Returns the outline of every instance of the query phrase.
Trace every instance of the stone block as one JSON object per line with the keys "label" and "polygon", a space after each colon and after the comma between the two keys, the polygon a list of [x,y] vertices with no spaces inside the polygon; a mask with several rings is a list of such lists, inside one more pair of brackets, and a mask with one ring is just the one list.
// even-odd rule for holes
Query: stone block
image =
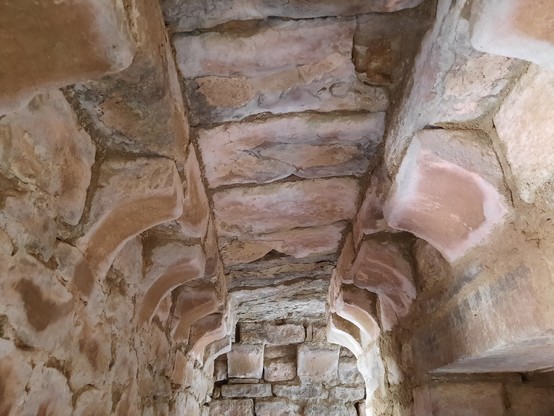
{"label": "stone block", "polygon": [[[336,110],[349,110],[384,111],[388,106],[388,98],[384,89],[363,84],[357,80],[351,58],[354,23],[352,19],[316,19],[304,22],[271,20],[260,23],[253,33],[241,37],[241,42],[237,42],[237,36],[231,33],[219,32],[205,32],[198,35],[175,36],[174,42],[179,68],[187,81],[187,92],[193,118],[193,124],[236,120],[264,112],[276,114],[314,110],[325,112]],[[284,42],[289,45],[286,53],[280,51],[279,46]],[[254,48],[257,52],[255,57],[250,53]]]}
{"label": "stone block", "polygon": [[263,357],[264,349],[263,345],[234,344],[231,351],[227,354],[228,364],[228,374],[229,378],[254,378],[261,379],[263,372]]}
{"label": "stone block", "polygon": [[357,412],[355,406],[351,404],[310,404],[305,407],[304,412],[304,416],[357,416]]}
{"label": "stone block", "polygon": [[324,399],[328,398],[328,391],[320,384],[313,384],[291,385],[284,385],[274,384],[272,389],[275,396],[287,398],[294,400],[319,399]]}
{"label": "stone block", "polygon": [[544,387],[528,385],[512,385],[508,384],[506,387],[508,394],[508,400],[510,404],[508,411],[508,415],[513,416],[519,415],[540,416],[548,416],[554,414],[554,387],[550,386],[544,386]]}
{"label": "stone block", "polygon": [[286,345],[300,343],[304,342],[305,338],[305,327],[301,324],[287,324],[279,325],[268,323],[241,322],[239,324],[240,342],[251,344]]}
{"label": "stone block", "polygon": [[268,361],[264,366],[264,379],[270,382],[287,381],[292,380],[296,378],[296,364],[294,361],[282,359],[275,360]]}
{"label": "stone block", "polygon": [[354,358],[340,358],[338,366],[338,380],[340,384],[349,385],[359,385],[363,383],[363,379],[358,369],[357,364],[357,360]]}
{"label": "stone block", "polygon": [[473,5],[471,19],[472,45],[478,50],[492,54],[508,56],[533,62],[539,65],[554,69],[554,36],[551,31],[551,27],[554,16],[554,6],[547,0],[526,1],[522,0],[479,0]]}
{"label": "stone block", "polygon": [[502,171],[495,154],[483,137],[468,131],[442,130],[422,130],[415,135],[405,156],[385,205],[384,213],[389,226],[398,229],[409,231],[432,244],[436,248],[451,262],[463,257],[469,250],[484,242],[494,226],[503,222],[507,209],[503,195],[504,187]]}
{"label": "stone block", "polygon": [[265,348],[264,355],[266,359],[287,358],[296,360],[296,356],[297,348],[295,345],[289,345],[277,346],[267,345]]}
{"label": "stone block", "polygon": [[254,404],[252,399],[240,399],[236,400],[217,400],[213,401],[210,405],[210,416],[254,416]]}
{"label": "stone block", "polygon": [[[75,4],[63,2],[37,2],[25,0],[14,3],[3,3],[0,8],[0,37],[4,40],[3,57],[0,63],[0,71],[3,75],[0,84],[1,95],[0,100],[0,115],[15,109],[27,103],[37,92],[102,77],[107,74],[117,72],[130,65],[134,55],[134,42],[128,28],[128,20],[121,0],[83,0]],[[47,49],[49,54],[40,53]]]}
{"label": "stone block", "polygon": [[306,178],[312,178],[336,176],[360,176],[365,173],[384,133],[384,112],[379,113],[331,116],[315,114],[288,116],[260,121],[225,124],[211,129],[199,129],[198,134],[198,141],[206,171],[206,176],[210,187],[215,188],[223,185],[253,183],[261,184],[285,178],[291,175]]}
{"label": "stone block", "polygon": [[174,32],[186,32],[204,28],[209,28],[229,21],[240,20],[263,20],[269,17],[278,17],[298,19],[307,19],[330,16],[349,16],[377,12],[392,12],[406,8],[417,7],[423,0],[379,0],[375,1],[357,0],[351,1],[347,4],[339,2],[327,2],[316,5],[299,0],[295,0],[284,3],[272,3],[261,0],[233,0],[223,3],[211,3],[207,0],[195,0],[184,2],[177,0],[164,0],[164,17]]}
{"label": "stone block", "polygon": [[501,383],[489,383],[475,382],[470,384],[448,383],[418,387],[413,390],[414,404],[414,416],[457,416],[462,414],[469,416],[488,416],[505,415],[505,410]]}
{"label": "stone block", "polygon": [[339,348],[325,348],[314,345],[304,344],[298,348],[297,367],[298,376],[303,380],[309,380],[328,381],[336,379],[338,375]]}
{"label": "stone block", "polygon": [[213,195],[216,226],[219,236],[230,237],[238,237],[242,234],[256,234],[269,233],[299,227],[306,227],[327,225],[342,220],[352,218],[356,211],[355,202],[358,196],[359,186],[356,180],[348,178],[335,178],[329,179],[309,180],[246,188],[234,188],[218,192]]}
{"label": "stone block", "polygon": [[228,378],[227,371],[227,360],[225,359],[218,359],[214,361],[214,381],[217,382],[226,380]]}
{"label": "stone block", "polygon": [[256,400],[255,406],[255,410],[256,416],[300,416],[302,415],[300,406],[291,402],[281,399],[271,399],[267,400]]}
{"label": "stone block", "polygon": [[342,402],[354,402],[362,400],[365,398],[365,387],[356,387],[338,386],[330,389],[330,398],[338,400]]}
{"label": "stone block", "polygon": [[520,196],[526,203],[533,203],[537,192],[546,185],[544,192],[547,196],[553,192],[554,172],[554,144],[551,139],[554,133],[554,121],[549,110],[554,98],[554,70],[546,70],[531,64],[528,71],[519,81],[505,100],[494,118],[494,124]]}
{"label": "stone block", "polygon": [[221,391],[222,397],[237,398],[245,397],[246,398],[253,398],[268,397],[272,395],[271,386],[270,384],[227,384],[221,386]]}

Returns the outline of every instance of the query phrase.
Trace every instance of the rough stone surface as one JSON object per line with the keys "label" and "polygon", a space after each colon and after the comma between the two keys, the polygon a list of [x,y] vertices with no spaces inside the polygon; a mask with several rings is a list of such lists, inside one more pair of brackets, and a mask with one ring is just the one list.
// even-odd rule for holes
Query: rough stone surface
{"label": "rough stone surface", "polygon": [[223,400],[215,401],[210,407],[210,416],[254,416],[254,407],[252,399],[239,399],[237,400]]}
{"label": "rough stone surface", "polygon": [[259,343],[271,345],[286,345],[300,343],[304,342],[305,338],[305,329],[303,325],[297,324],[290,324],[276,325],[268,323],[262,323],[247,322],[239,324],[240,332],[240,341],[246,343]]}
{"label": "rough stone surface", "polygon": [[544,187],[544,194],[554,193],[554,145],[552,138],[554,131],[554,123],[549,110],[554,99],[554,70],[545,70],[531,64],[528,72],[523,76],[507,98],[494,118],[496,129],[521,197],[526,203],[532,203],[535,199],[535,194]]}
{"label": "rough stone surface", "polygon": [[255,411],[257,416],[296,416],[301,415],[301,407],[295,404],[279,399],[274,399],[270,401],[256,401],[255,407]]}
{"label": "rough stone surface", "polygon": [[338,374],[339,348],[329,349],[322,349],[316,346],[310,346],[306,344],[299,347],[298,354],[298,360],[297,367],[298,375],[301,379],[324,380],[332,380],[337,378]]}
{"label": "rough stone surface", "polygon": [[229,398],[238,397],[266,397],[271,396],[271,384],[229,384],[221,386],[221,393],[223,397],[231,397]]}
{"label": "rough stone surface", "polygon": [[228,362],[228,374],[230,378],[262,378],[263,370],[263,345],[236,345],[231,352],[227,354]]}
{"label": "rough stone surface", "polygon": [[294,361],[286,360],[273,360],[268,363],[264,366],[264,379],[270,382],[286,381],[293,380],[296,376],[296,364]]}

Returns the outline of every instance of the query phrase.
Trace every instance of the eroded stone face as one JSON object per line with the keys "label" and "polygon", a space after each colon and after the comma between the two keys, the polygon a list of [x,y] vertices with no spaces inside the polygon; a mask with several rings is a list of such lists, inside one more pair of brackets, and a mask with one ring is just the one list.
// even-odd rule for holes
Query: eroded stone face
{"label": "eroded stone face", "polygon": [[263,345],[246,345],[235,345],[231,352],[227,354],[228,364],[228,374],[229,378],[262,378],[263,370],[263,359],[264,349]]}

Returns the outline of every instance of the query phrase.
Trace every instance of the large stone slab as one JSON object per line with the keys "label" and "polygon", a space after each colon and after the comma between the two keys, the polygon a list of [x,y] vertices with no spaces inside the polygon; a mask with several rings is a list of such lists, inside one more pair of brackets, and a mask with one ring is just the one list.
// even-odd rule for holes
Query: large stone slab
{"label": "large stone slab", "polygon": [[546,185],[545,194],[554,192],[554,142],[552,138],[554,134],[554,120],[551,115],[551,110],[554,99],[554,70],[547,70],[531,65],[527,73],[523,76],[507,98],[494,118],[494,123],[521,198],[526,202],[530,203],[534,202],[536,193]]}
{"label": "large stone slab", "polygon": [[273,345],[286,345],[304,342],[306,334],[304,326],[299,324],[288,324],[278,325],[269,323],[247,322],[239,322],[240,338],[241,342],[266,344]]}
{"label": "large stone slab", "polygon": [[0,41],[3,45],[2,56],[0,63],[0,90],[3,94],[0,98],[0,115],[22,106],[36,94],[49,88],[61,87],[72,83],[85,81],[122,70],[131,64],[134,53],[134,42],[128,28],[128,21],[122,0],[82,0],[71,2],[21,0],[16,2],[3,2],[0,6]]}
{"label": "large stone slab", "polygon": [[215,188],[222,185],[252,183],[267,183],[293,175],[306,178],[353,175],[360,176],[364,174],[381,141],[384,130],[384,113],[371,114],[337,115],[333,117],[313,114],[269,119],[264,121],[227,124],[208,130],[201,129],[198,133],[198,141],[206,171],[206,176],[211,187]]}
{"label": "large stone slab", "polygon": [[554,70],[554,35],[551,30],[554,17],[554,5],[547,0],[526,1],[522,0],[479,0],[473,5],[471,21],[472,25],[472,44],[476,49],[484,52],[527,60]]}
{"label": "large stone slab", "polygon": [[234,188],[218,192],[213,195],[215,217],[219,236],[236,237],[244,233],[249,234],[257,234],[268,233],[300,227],[327,225],[338,221],[351,218],[355,213],[359,187],[358,182],[350,178],[334,178],[322,180],[308,180],[255,187]]}
{"label": "large stone slab", "polygon": [[354,0],[347,3],[329,0],[317,3],[305,2],[301,0],[296,0],[285,2],[269,2],[261,0],[234,0],[223,2],[213,2],[213,0],[194,0],[190,1],[176,0],[162,0],[165,18],[174,32],[192,31],[196,29],[209,28],[229,21],[242,20],[266,19],[268,17],[285,17],[299,19],[306,19],[330,16],[348,16],[359,14],[378,12],[392,12],[406,8],[417,7],[423,0]]}
{"label": "large stone slab", "polygon": [[483,137],[471,132],[451,130],[434,129],[419,131],[413,139],[401,165],[384,207],[384,214],[389,226],[398,229],[409,231],[432,244],[436,248],[451,262],[463,257],[471,248],[483,243],[495,225],[502,223],[507,212],[505,200],[502,194],[504,190],[503,175],[495,153]]}
{"label": "large stone slab", "polygon": [[[277,114],[314,110],[325,112],[336,110],[348,110],[385,111],[388,105],[387,93],[382,88],[365,85],[357,80],[351,58],[352,42],[355,22],[351,19],[318,19],[307,21],[270,21],[262,23],[254,29],[254,33],[208,32],[195,36],[177,36],[174,40],[179,68],[187,81],[186,90],[190,105],[193,124],[241,119],[250,115],[266,112]],[[287,43],[286,54],[281,47],[283,43]]]}
{"label": "large stone slab", "polygon": [[264,349],[263,345],[234,344],[232,350],[227,354],[228,366],[228,374],[229,378],[254,378],[258,379],[262,378],[263,370],[263,355]]}

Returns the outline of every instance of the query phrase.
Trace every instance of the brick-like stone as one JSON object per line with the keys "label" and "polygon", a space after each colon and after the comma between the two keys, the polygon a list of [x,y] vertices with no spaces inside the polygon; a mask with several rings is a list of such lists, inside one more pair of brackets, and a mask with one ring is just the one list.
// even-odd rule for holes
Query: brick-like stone
{"label": "brick-like stone", "polygon": [[210,187],[215,188],[222,185],[252,183],[266,183],[285,178],[291,175],[307,178],[335,176],[360,176],[364,174],[381,140],[384,130],[384,112],[372,114],[365,114],[330,116],[315,114],[274,118],[262,121],[225,124],[212,129],[200,129],[198,133],[198,141],[206,171],[206,176]]}
{"label": "brick-like stone", "polygon": [[403,161],[385,205],[384,214],[390,227],[409,231],[432,244],[451,262],[462,257],[472,248],[484,242],[494,226],[502,222],[507,212],[505,200],[502,194],[504,190],[502,170],[493,151],[478,134],[464,131],[436,130],[425,130],[417,133],[413,139]]}
{"label": "brick-like stone", "polygon": [[469,384],[447,383],[430,386],[417,387],[413,392],[414,400],[414,416],[456,416],[462,414],[469,416],[498,415],[504,415],[505,411],[502,391],[502,387],[500,383],[481,383],[478,382]]}
{"label": "brick-like stone", "polygon": [[214,211],[219,236],[231,237],[239,236],[243,233],[250,234],[256,234],[269,233],[299,227],[303,227],[327,225],[342,220],[351,218],[355,213],[355,203],[359,190],[358,181],[347,178],[334,178],[330,179],[309,180],[247,188],[235,188],[215,193],[213,197],[214,203]]}
{"label": "brick-like stone", "polygon": [[298,416],[302,415],[300,406],[285,400],[279,399],[273,399],[269,400],[256,400],[255,406],[255,410],[256,416]]}
{"label": "brick-like stone", "polygon": [[351,404],[311,404],[305,407],[304,414],[306,416],[357,416],[357,412],[355,407]]}
{"label": "brick-like stone", "polygon": [[214,381],[217,382],[226,380],[228,378],[227,369],[227,360],[225,359],[218,359],[214,361]]}
{"label": "brick-like stone", "polygon": [[210,405],[210,416],[254,416],[254,405],[252,399],[240,399],[236,400],[217,400],[213,401]]}
{"label": "brick-like stone", "polygon": [[324,348],[314,345],[305,344],[298,347],[297,368],[298,376],[303,380],[321,380],[328,381],[336,379],[338,375],[339,348]]}
{"label": "brick-like stone", "polygon": [[317,384],[309,385],[311,384],[293,385],[284,385],[274,384],[273,387],[273,393],[275,396],[288,398],[292,400],[320,399],[324,399],[328,398],[328,392],[321,384]]}
{"label": "brick-like stone", "polygon": [[[237,42],[237,36],[220,32],[206,32],[196,36],[177,36],[174,41],[180,71],[188,79],[187,90],[194,124],[218,121],[238,120],[250,115],[266,112],[277,114],[315,110],[326,112],[337,110],[385,111],[388,106],[388,98],[384,89],[363,84],[357,80],[351,56],[354,20],[319,19],[301,22],[291,21],[268,21],[261,23],[254,33],[241,37],[241,42]],[[289,45],[286,53],[279,53],[279,47],[273,46],[284,42]],[[258,50],[255,59],[251,53],[252,48]]]}
{"label": "brick-like stone", "polygon": [[531,64],[528,72],[523,76],[507,98],[494,118],[495,126],[507,160],[510,166],[520,196],[525,202],[534,203],[535,195],[541,188],[546,186],[545,194],[554,192],[554,145],[552,138],[554,131],[554,121],[549,110],[550,106],[554,99],[554,70],[546,70]]}
{"label": "brick-like stone", "polygon": [[271,386],[270,384],[227,384],[221,386],[221,393],[223,397],[236,398],[244,397],[251,398],[268,397],[272,395]]}
{"label": "brick-like stone", "polygon": [[330,394],[330,398],[339,400],[342,402],[355,402],[361,400],[365,398],[365,388],[361,386],[359,387],[338,386],[331,389]]}
{"label": "brick-like stone", "polygon": [[478,50],[492,54],[501,55],[527,60],[554,70],[554,36],[551,30],[552,22],[554,18],[554,6],[546,0],[540,0],[531,2],[523,0],[479,0],[473,5],[471,18],[472,28],[472,45]]}
{"label": "brick-like stone", "polygon": [[[47,3],[28,1],[4,3],[0,6],[0,36],[4,41],[3,56],[0,66],[1,80],[0,115],[23,105],[39,91],[63,86],[96,78],[122,70],[131,63],[134,53],[134,43],[128,29],[128,21],[122,2],[117,0],[84,0],[74,5],[63,2]],[[49,50],[49,54],[40,54],[45,49]],[[40,21],[35,20],[34,16],[40,16]]]}
{"label": "brick-like stone", "polygon": [[243,322],[239,324],[241,342],[253,344],[260,343],[271,345],[286,345],[305,342],[305,327],[301,324],[287,324],[279,325],[267,323]]}
{"label": "brick-like stone", "polygon": [[263,372],[263,355],[264,349],[263,345],[234,344],[231,351],[227,354],[228,364],[228,374],[229,378],[254,378],[261,379]]}
{"label": "brick-like stone", "polygon": [[545,387],[526,385],[511,385],[507,385],[508,398],[510,405],[511,414],[515,415],[546,416],[554,414],[554,399],[552,386],[543,386]]}
{"label": "brick-like stone", "polygon": [[204,28],[209,28],[232,20],[250,20],[265,19],[269,17],[278,17],[300,19],[306,19],[330,16],[349,16],[377,12],[391,12],[407,8],[415,7],[420,4],[422,0],[354,0],[346,4],[339,2],[327,2],[316,5],[299,0],[295,0],[284,3],[272,3],[261,0],[233,0],[222,3],[211,3],[207,0],[195,0],[184,2],[177,0],[165,0],[164,5],[164,15],[174,32],[189,31]]}
{"label": "brick-like stone", "polygon": [[271,382],[286,381],[293,380],[296,376],[296,363],[291,360],[277,359],[279,360],[272,360],[268,362],[264,365],[264,380]]}

